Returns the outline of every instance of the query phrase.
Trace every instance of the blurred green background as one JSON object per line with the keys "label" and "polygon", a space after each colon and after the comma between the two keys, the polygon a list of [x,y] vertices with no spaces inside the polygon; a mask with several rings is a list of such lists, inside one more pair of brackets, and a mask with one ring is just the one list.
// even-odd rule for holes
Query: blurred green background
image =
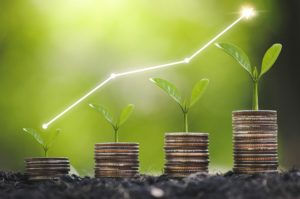
{"label": "blurred green background", "polygon": [[[34,0],[0,0],[0,128],[0,169],[5,170],[14,170],[23,171],[23,157],[40,156],[44,153],[32,137],[21,132],[22,127],[31,127],[41,130],[41,125],[49,120],[107,77],[110,73],[124,71],[181,59],[192,54],[209,40],[239,17],[239,11],[242,5],[253,5],[259,11],[254,19],[243,21],[218,40],[239,44],[252,58],[252,63],[259,64],[265,50],[275,41],[281,42],[279,32],[283,23],[281,7],[276,1],[206,0],[167,0],[163,1],[155,0],[150,1],[130,0],[54,0],[50,1]],[[232,168],[231,110],[251,109],[251,82],[247,74],[230,58],[214,46],[210,46],[189,64],[145,73],[117,79],[94,94],[51,126],[50,131],[61,127],[62,133],[49,152],[50,156],[68,156],[81,175],[93,175],[93,145],[98,142],[113,142],[113,131],[107,122],[96,112],[88,107],[88,103],[101,103],[117,113],[128,103],[136,104],[135,112],[128,122],[120,129],[120,142],[140,142],[141,173],[158,173],[162,171],[164,159],[163,148],[164,133],[183,131],[182,115],[177,105],[149,81],[149,77],[159,77],[167,79],[179,87],[182,92],[188,94],[196,81],[205,77],[211,80],[208,91],[190,113],[189,119],[191,132],[210,132],[210,168],[212,172],[223,172]],[[268,90],[275,90],[275,94],[279,92],[279,88],[271,86],[278,81],[275,68],[262,81],[260,94],[262,109],[280,109],[280,103]],[[284,67],[284,63],[278,62],[274,68]],[[281,160],[284,152],[280,147]],[[282,166],[290,166],[283,161]],[[286,124],[280,123],[284,129]]]}

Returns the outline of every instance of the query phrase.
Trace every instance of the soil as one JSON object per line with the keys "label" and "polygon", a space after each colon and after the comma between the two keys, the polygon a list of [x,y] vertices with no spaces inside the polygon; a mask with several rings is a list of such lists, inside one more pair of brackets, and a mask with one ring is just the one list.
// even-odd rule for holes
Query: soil
{"label": "soil", "polygon": [[96,179],[88,177],[79,177],[74,175],[64,177],[60,180],[56,181],[49,181],[32,183],[28,182],[23,174],[10,172],[0,172],[0,198],[19,198],[17,199],[28,198],[33,199],[37,198],[41,199],[48,198],[115,198],[170,198],[174,199],[179,198],[197,198],[214,199],[237,198],[253,198],[257,199],[278,198],[300,198],[300,170],[294,169],[289,171],[276,174],[242,175],[236,175],[231,172],[221,175],[214,175],[194,174],[188,177],[180,179],[171,179],[165,176],[154,177],[152,176],[144,176],[134,179]]}

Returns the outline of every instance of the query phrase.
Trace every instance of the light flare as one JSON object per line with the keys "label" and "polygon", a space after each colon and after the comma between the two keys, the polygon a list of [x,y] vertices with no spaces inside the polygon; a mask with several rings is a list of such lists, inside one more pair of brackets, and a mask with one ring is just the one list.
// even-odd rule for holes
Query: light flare
{"label": "light flare", "polygon": [[241,16],[243,16],[247,19],[254,17],[256,14],[256,13],[253,7],[248,6],[244,6],[243,8],[242,6],[241,12]]}

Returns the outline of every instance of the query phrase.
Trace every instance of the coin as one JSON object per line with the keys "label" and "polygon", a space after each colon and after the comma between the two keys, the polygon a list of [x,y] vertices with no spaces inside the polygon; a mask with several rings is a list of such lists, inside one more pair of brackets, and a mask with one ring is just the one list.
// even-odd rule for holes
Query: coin
{"label": "coin", "polygon": [[123,177],[129,178],[136,177],[140,174],[139,173],[138,171],[130,170],[122,169],[124,170],[116,169],[102,169],[100,170],[95,170],[95,177],[99,178],[100,177],[112,177],[116,178]]}
{"label": "coin", "polygon": [[190,164],[188,165],[195,163],[207,163],[207,164],[209,163],[209,159],[207,158],[203,158],[199,159],[198,157],[198,159],[192,158],[185,158],[179,157],[181,158],[177,158],[167,159],[164,161],[168,162],[164,164],[166,165],[171,164],[173,163],[178,165],[183,164]]}
{"label": "coin", "polygon": [[262,110],[260,111],[236,111],[232,113],[233,137],[233,147],[234,165],[233,172],[241,174],[268,173],[276,173],[278,165],[278,155],[277,132],[278,128],[277,123],[277,111],[266,111]]}
{"label": "coin", "polygon": [[97,143],[94,148],[95,170],[95,178],[106,177],[111,177],[115,178],[124,177],[135,177],[139,175],[139,144],[135,143]]}
{"label": "coin", "polygon": [[171,177],[185,177],[193,173],[199,172],[203,172],[208,173],[209,156],[208,145],[209,145],[208,134],[206,133],[165,133],[165,144],[164,148],[165,154],[165,158],[164,173]]}
{"label": "coin", "polygon": [[29,178],[27,179],[31,181],[48,180],[56,180],[60,178],[61,176],[68,175],[68,174],[70,170],[70,163],[68,159],[69,158],[25,158],[25,175]]}

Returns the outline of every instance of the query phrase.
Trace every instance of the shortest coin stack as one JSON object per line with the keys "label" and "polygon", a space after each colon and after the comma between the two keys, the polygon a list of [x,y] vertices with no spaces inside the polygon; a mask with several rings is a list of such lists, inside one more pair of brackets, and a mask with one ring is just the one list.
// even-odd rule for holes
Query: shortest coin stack
{"label": "shortest coin stack", "polygon": [[235,173],[244,174],[267,173],[276,173],[278,165],[277,142],[277,115],[276,111],[267,111],[262,110],[258,111],[239,111],[233,112],[233,123],[234,157],[234,166],[233,170]]}
{"label": "shortest coin stack", "polygon": [[95,177],[99,178],[100,177],[129,177],[127,178],[133,177],[137,177],[139,174],[139,143],[96,143],[95,146]]}
{"label": "shortest coin stack", "polygon": [[51,180],[56,180],[65,175],[68,175],[70,170],[70,163],[68,159],[69,158],[26,158],[25,161],[26,170],[25,174],[28,178],[30,181]]}
{"label": "shortest coin stack", "polygon": [[207,133],[165,133],[165,155],[166,159],[165,161],[164,172],[167,176],[174,177],[185,177],[193,173],[199,172],[203,172],[208,173],[209,156],[208,147],[209,142]]}

